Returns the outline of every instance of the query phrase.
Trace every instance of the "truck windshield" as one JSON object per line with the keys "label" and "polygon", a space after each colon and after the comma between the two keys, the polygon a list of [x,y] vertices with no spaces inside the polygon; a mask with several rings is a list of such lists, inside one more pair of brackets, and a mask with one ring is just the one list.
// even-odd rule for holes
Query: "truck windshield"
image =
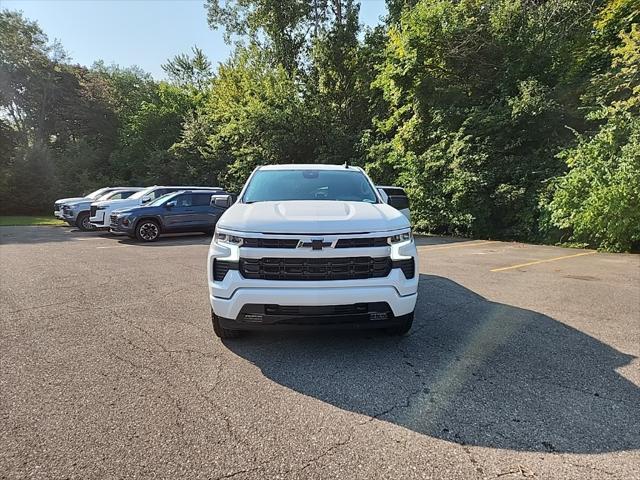
{"label": "truck windshield", "polygon": [[352,170],[259,170],[252,177],[243,197],[243,203],[270,201],[313,200],[353,201],[358,202],[377,203],[378,199],[369,181],[360,171]]}

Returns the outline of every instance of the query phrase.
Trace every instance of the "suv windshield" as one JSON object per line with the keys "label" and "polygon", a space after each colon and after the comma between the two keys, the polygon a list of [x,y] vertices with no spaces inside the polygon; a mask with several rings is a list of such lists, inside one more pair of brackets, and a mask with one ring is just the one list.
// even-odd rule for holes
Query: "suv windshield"
{"label": "suv windshield", "polygon": [[97,190],[87,195],[86,197],[92,199],[97,199],[103,195],[105,194],[103,193],[109,189],[105,187]]}
{"label": "suv windshield", "polygon": [[310,200],[332,200],[377,203],[378,199],[369,181],[360,171],[352,170],[312,170],[258,170],[252,177],[243,197],[243,203],[249,203],[267,201]]}
{"label": "suv windshield", "polygon": [[133,199],[137,199],[141,198],[146,195],[150,192],[154,190],[155,187],[149,187],[149,188],[139,191],[135,193],[130,197],[129,198]]}
{"label": "suv windshield", "polygon": [[170,192],[163,195],[152,201],[147,204],[149,206],[158,206],[169,200],[174,197],[182,193],[181,191],[176,191],[178,192]]}

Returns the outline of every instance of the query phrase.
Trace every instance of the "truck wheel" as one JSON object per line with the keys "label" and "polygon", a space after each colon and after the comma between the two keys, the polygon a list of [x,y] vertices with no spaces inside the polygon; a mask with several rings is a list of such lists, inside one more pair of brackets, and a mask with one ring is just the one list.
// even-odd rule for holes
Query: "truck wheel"
{"label": "truck wheel", "polygon": [[414,316],[414,312],[403,316],[403,322],[397,326],[392,327],[387,329],[386,331],[389,335],[400,336],[406,335],[412,327]]}
{"label": "truck wheel", "polygon": [[82,231],[92,231],[96,229],[90,222],[90,214],[87,212],[81,212],[77,217],[76,222],[76,226]]}
{"label": "truck wheel", "polygon": [[231,339],[239,337],[242,331],[237,330],[233,330],[225,328],[220,325],[219,317],[213,312],[213,309],[211,309],[211,315],[214,332],[219,338],[224,339]]}
{"label": "truck wheel", "polygon": [[156,221],[148,219],[150,220],[141,220],[137,225],[135,231],[137,239],[141,241],[147,242],[151,242],[155,241],[159,238],[160,234],[160,229],[159,225]]}

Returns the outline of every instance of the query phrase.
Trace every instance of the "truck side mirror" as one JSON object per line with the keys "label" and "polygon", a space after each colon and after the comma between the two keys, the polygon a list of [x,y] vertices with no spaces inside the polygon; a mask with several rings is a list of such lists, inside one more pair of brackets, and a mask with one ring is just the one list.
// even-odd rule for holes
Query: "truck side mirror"
{"label": "truck side mirror", "polygon": [[170,209],[177,206],[177,202],[174,200],[166,203],[165,206],[168,209]]}
{"label": "truck side mirror", "polygon": [[233,202],[231,195],[212,195],[210,205],[221,208],[227,208],[231,206]]}
{"label": "truck side mirror", "polygon": [[142,197],[142,204],[149,202],[151,199],[152,198],[148,195]]}
{"label": "truck side mirror", "polygon": [[409,201],[406,196],[396,195],[392,195],[388,197],[388,204],[398,210],[409,209]]}

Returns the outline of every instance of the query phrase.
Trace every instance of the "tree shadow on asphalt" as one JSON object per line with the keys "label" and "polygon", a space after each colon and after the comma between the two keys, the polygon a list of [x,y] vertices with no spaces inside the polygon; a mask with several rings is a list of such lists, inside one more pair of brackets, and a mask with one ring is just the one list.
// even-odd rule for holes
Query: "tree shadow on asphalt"
{"label": "tree shadow on asphalt", "polygon": [[117,239],[120,244],[143,247],[160,247],[179,246],[202,245],[209,245],[212,238],[212,234],[196,233],[178,233],[176,234],[167,234],[161,235],[155,242],[143,242],[127,236],[118,236],[107,234],[113,238]]}
{"label": "tree shadow on asphalt", "polygon": [[419,304],[413,329],[409,336],[397,339],[373,332],[254,333],[238,340],[224,342],[229,349],[258,366],[266,377],[284,386],[337,407],[398,425],[422,434],[462,444],[523,451],[546,452],[595,453],[640,449],[640,389],[615,371],[634,358],[558,321],[536,312],[489,301],[452,281],[438,276],[421,275]]}
{"label": "tree shadow on asphalt", "polygon": [[123,244],[141,246],[163,247],[181,245],[209,245],[212,236],[201,232],[168,234],[163,235],[155,242],[142,242],[125,236],[112,234],[107,231],[83,231],[76,227],[61,225],[62,226],[0,226],[0,245],[41,244],[79,241],[94,238],[102,238],[117,241]]}
{"label": "tree shadow on asphalt", "polygon": [[65,225],[40,225],[38,226],[4,226],[0,227],[0,244],[5,245],[61,243],[62,242],[71,242],[97,235],[97,232],[84,232],[77,228]]}

